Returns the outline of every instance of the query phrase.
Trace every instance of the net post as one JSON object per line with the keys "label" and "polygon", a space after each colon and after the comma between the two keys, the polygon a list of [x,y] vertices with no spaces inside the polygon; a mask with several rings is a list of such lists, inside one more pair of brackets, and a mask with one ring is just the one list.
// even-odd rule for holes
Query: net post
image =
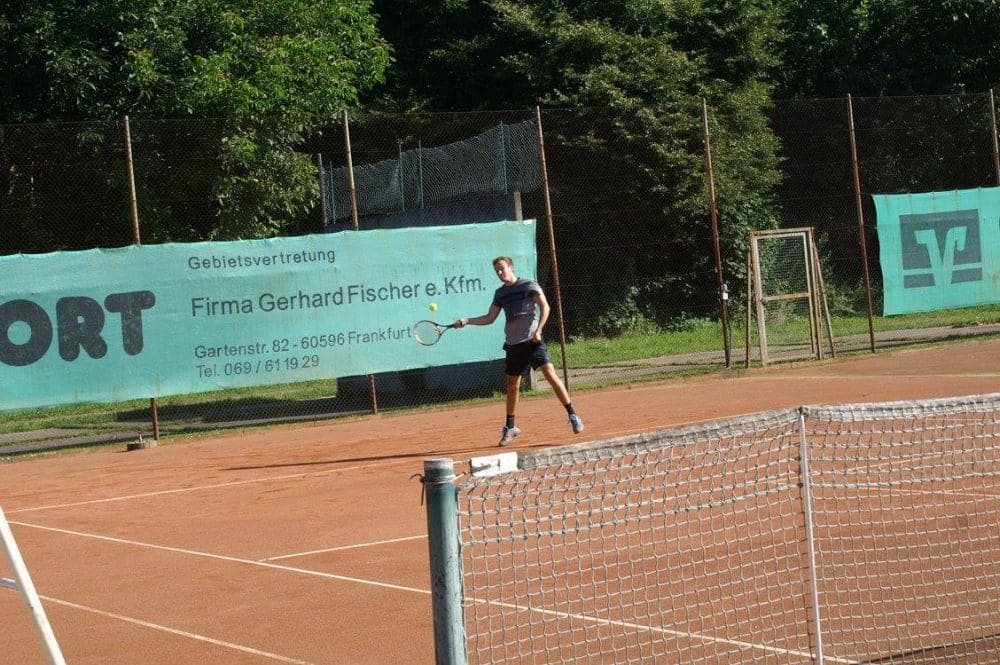
{"label": "net post", "polygon": [[0,509],[0,537],[6,557],[15,578],[12,583],[3,585],[17,588],[21,594],[32,615],[32,618],[50,665],[66,665],[59,646],[38,595],[14,539],[8,523],[1,507]]}
{"label": "net post", "polygon": [[457,498],[453,460],[448,458],[424,459],[424,473],[422,481],[425,489],[435,650],[435,665],[467,665],[464,620],[462,606],[462,570],[459,544]]}
{"label": "net post", "polygon": [[813,526],[812,501],[809,462],[809,448],[806,435],[806,411],[805,407],[799,407],[798,423],[800,442],[800,462],[802,511],[804,518],[808,559],[808,581],[810,588],[811,611],[813,620],[815,643],[815,658],[818,665],[824,664],[821,618],[819,598]]}

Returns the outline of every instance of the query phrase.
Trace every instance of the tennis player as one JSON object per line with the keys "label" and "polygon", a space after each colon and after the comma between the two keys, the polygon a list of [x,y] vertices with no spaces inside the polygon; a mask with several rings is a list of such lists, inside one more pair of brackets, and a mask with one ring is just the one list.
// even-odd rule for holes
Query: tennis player
{"label": "tennis player", "polygon": [[[584,422],[575,412],[567,389],[557,374],[546,346],[542,339],[542,331],[549,317],[550,307],[542,290],[535,280],[515,276],[513,259],[508,256],[499,256],[492,261],[495,273],[503,284],[495,292],[489,311],[482,316],[456,319],[454,326],[460,328],[469,325],[491,325],[497,318],[502,309],[505,315],[506,387],[506,419],[498,446],[507,446],[521,431],[516,425],[516,413],[522,374],[528,366],[540,370],[567,411],[570,424],[574,433],[583,432]],[[536,307],[540,314],[536,320]]]}

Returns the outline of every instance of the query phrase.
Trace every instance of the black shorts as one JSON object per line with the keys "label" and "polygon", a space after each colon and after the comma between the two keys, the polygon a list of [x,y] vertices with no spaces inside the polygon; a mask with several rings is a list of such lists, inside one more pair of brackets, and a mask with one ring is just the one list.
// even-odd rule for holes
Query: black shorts
{"label": "black shorts", "polygon": [[544,342],[534,342],[530,340],[520,343],[511,345],[503,344],[506,352],[506,364],[505,373],[509,376],[520,376],[530,364],[533,369],[537,369],[544,365],[552,362],[547,347]]}

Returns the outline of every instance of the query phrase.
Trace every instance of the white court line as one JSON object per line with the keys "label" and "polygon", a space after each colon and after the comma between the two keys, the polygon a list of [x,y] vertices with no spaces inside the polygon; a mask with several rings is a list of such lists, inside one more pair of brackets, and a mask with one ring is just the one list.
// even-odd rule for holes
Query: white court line
{"label": "white court line", "polygon": [[[963,497],[971,498],[1000,499],[1000,495],[960,490],[936,489],[909,489],[895,486],[889,482],[882,483],[876,482],[857,482],[853,483],[813,483],[813,486],[828,489],[835,489],[849,487],[855,489],[884,490],[902,493]],[[900,466],[905,462],[913,460],[883,459],[871,464],[848,467],[852,471],[865,468],[878,468]],[[951,457],[955,456],[955,451],[932,451],[912,459],[921,460],[934,457]]]}
{"label": "white court line", "polygon": [[813,483],[812,486],[827,489],[843,489],[848,488],[862,490],[879,491],[883,490],[890,493],[925,495],[936,496],[949,496],[979,499],[1000,500],[1000,495],[984,493],[977,493],[952,490],[945,490],[911,489],[895,486],[888,483]]}
{"label": "white court line", "polygon": [[[312,471],[295,474],[258,478],[157,491],[60,504],[55,504],[10,510],[5,511],[7,515],[45,510],[130,500],[140,498],[144,498],[210,489],[214,489],[263,482],[286,480],[314,476],[324,475],[335,472],[356,470],[404,463],[400,462],[395,462],[339,467],[323,471]],[[405,462],[410,463],[412,459]]]}
{"label": "white court line", "polygon": [[244,564],[289,572],[299,573],[312,576],[370,585],[389,589],[420,593],[430,595],[429,590],[328,573],[313,570],[282,565],[230,556],[155,544],[64,529],[17,521],[8,520],[10,524],[58,533],[129,545],[223,561]]}
{"label": "white court line", "polygon": [[263,562],[307,556],[317,554],[339,551],[389,544],[427,538],[426,534],[415,536],[403,537],[392,539],[334,547],[322,549],[268,557],[257,560]]}
{"label": "white court line", "polygon": [[154,623],[148,622],[123,615],[105,611],[71,602],[47,596],[39,596],[45,601],[102,616],[153,629],[231,649],[267,658],[281,662],[299,665],[313,665],[308,662],[237,644],[220,640]]}
{"label": "white court line", "polygon": [[[810,483],[812,487],[826,489],[861,489],[875,491],[885,491],[891,493],[962,497],[966,498],[1000,500],[1000,495],[995,494],[939,489],[935,490],[925,489],[910,489],[896,486],[889,483],[822,483],[814,481]],[[794,489],[802,485],[782,483],[779,477],[766,481],[774,490],[789,489]]]}
{"label": "white court line", "polygon": [[[248,565],[324,578],[337,580],[426,595],[431,595],[431,590],[404,586],[265,562],[141,542],[10,520],[10,524],[52,532],[153,549]],[[601,625],[613,625],[638,630],[648,631],[709,642],[729,644],[748,648],[789,655],[800,655],[811,657],[811,654],[761,644],[757,644],[699,634],[612,620],[581,614],[573,614],[540,608],[522,607],[508,603],[472,598],[465,598],[466,602],[484,603],[498,607],[546,614],[566,618],[572,618]],[[827,657],[831,662],[842,663],[854,662]]]}
{"label": "white court line", "polygon": [[[531,607],[523,607],[514,604],[475,598],[466,598],[466,602],[472,602],[521,611],[533,612],[565,619],[577,619],[601,625],[611,625],[640,631],[656,633],[684,638],[698,639],[703,641],[726,644],[762,651],[786,655],[800,656],[811,660],[814,656],[812,653],[748,642],[704,635],[699,633],[678,631],[671,629],[585,615]],[[837,663],[843,663],[853,665],[855,661],[824,655],[825,660]]]}

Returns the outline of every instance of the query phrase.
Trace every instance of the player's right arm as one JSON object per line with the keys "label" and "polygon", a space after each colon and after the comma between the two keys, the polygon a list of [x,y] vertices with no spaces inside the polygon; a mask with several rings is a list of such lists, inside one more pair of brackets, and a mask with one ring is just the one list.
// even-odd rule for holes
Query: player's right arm
{"label": "player's right arm", "polygon": [[477,325],[482,326],[491,324],[497,319],[502,309],[494,303],[486,314],[480,316],[468,318],[463,317],[455,321],[453,325],[457,328],[461,328],[467,325]]}

